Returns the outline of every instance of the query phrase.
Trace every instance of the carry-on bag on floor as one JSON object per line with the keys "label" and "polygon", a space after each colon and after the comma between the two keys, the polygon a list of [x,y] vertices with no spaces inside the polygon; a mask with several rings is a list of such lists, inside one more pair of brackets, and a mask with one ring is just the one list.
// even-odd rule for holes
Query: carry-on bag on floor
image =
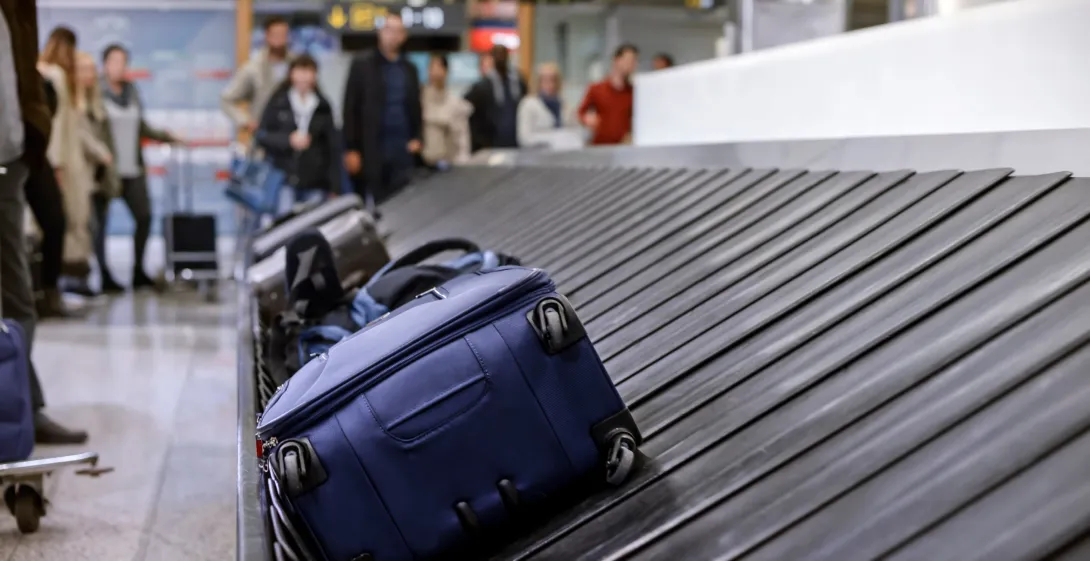
{"label": "carry-on bag on floor", "polygon": [[281,536],[304,543],[302,558],[330,560],[415,561],[439,556],[465,560],[468,552],[539,512],[539,506],[592,480],[602,485],[623,483],[633,470],[641,435],[570,305],[543,271],[516,266],[458,277],[422,295],[328,350],[328,354],[307,364],[272,397],[257,426],[271,493],[274,530]]}
{"label": "carry-on bag on floor", "polygon": [[[345,292],[334,271],[325,270],[330,248],[321,246],[322,239],[311,240],[313,236],[305,232],[287,246],[289,261],[287,267],[288,278],[300,279],[289,290],[287,307],[271,322],[266,350],[266,367],[277,385],[283,383],[303,365],[371,322],[413,300],[418,294],[428,291],[457,276],[520,264],[517,258],[491,251],[483,251],[474,243],[464,239],[440,239],[423,245],[383,267],[359,291]],[[440,265],[421,264],[426,260],[450,251],[460,251],[461,255]],[[311,255],[307,262],[311,269],[295,271],[302,263],[301,259],[290,260],[292,255],[305,253]]]}
{"label": "carry-on bag on floor", "polygon": [[[389,262],[389,256],[384,245],[379,238],[373,221],[368,214],[359,209],[341,215],[317,228],[332,247],[338,276],[346,290],[359,287],[372,275]],[[286,300],[285,252],[282,247],[272,255],[251,266],[247,273],[249,284],[257,297],[260,316],[267,322],[283,310]]]}
{"label": "carry-on bag on floor", "polygon": [[28,370],[26,337],[22,328],[17,322],[9,320],[0,320],[0,463],[24,460],[30,456],[34,445],[34,429]]}
{"label": "carry-on bag on floor", "polygon": [[253,258],[255,263],[272,255],[278,249],[286,245],[293,237],[310,228],[317,227],[347,212],[363,208],[363,202],[358,195],[352,194],[336,198],[320,204],[309,210],[273,226],[266,231],[255,237],[252,243]]}
{"label": "carry-on bag on floor", "polygon": [[[213,284],[219,277],[216,218],[215,214],[202,214],[194,211],[193,163],[190,150],[184,147],[172,146],[170,155],[176,162],[174,178],[169,183],[169,192],[166,200],[168,205],[163,220],[163,232],[166,251],[165,260],[166,266],[165,275],[167,281],[172,283],[178,279]],[[184,195],[183,205],[178,205],[179,191]],[[174,156],[180,152],[180,158]]]}

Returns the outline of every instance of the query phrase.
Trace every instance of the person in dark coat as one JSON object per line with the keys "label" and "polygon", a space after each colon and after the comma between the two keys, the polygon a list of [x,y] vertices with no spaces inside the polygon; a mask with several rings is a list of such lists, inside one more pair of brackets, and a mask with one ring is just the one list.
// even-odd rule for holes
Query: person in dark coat
{"label": "person in dark coat", "polygon": [[0,57],[0,169],[0,243],[0,297],[3,316],[19,322],[24,327],[36,444],[82,444],[89,438],[85,431],[66,428],[46,415],[44,397],[34,364],[30,358],[37,320],[25,233],[26,206],[22,191],[29,172],[50,165],[46,154],[52,127],[52,115],[46,99],[42,77],[36,68],[39,48],[37,5],[36,0],[0,0],[0,50],[8,50],[9,57]]}
{"label": "person in dark coat", "polygon": [[285,172],[288,184],[294,189],[296,202],[304,202],[317,198],[325,199],[340,191],[341,172],[336,129],[332,106],[317,87],[318,64],[311,56],[303,55],[291,61],[288,72],[288,79],[271,94],[261,117],[256,139],[276,168]]}
{"label": "person in dark coat", "polygon": [[465,98],[474,107],[470,119],[471,148],[474,152],[482,149],[493,148],[518,148],[517,122],[518,105],[527,92],[526,80],[509,63],[509,51],[504,45],[494,45],[491,52],[492,66],[467,92]]}
{"label": "person in dark coat", "polygon": [[419,77],[416,68],[401,55],[401,49],[406,39],[406,31],[400,16],[391,13],[378,33],[378,50],[367,53],[353,62],[348,75],[343,107],[344,116],[345,166],[353,178],[358,192],[363,196],[369,193],[378,204],[396,193],[410,181],[416,155],[421,151],[422,117]]}
{"label": "person in dark coat", "polygon": [[[81,310],[72,309],[64,303],[59,290],[59,283],[63,262],[64,238],[67,227],[67,220],[64,213],[63,195],[53,170],[50,166],[44,165],[30,171],[24,189],[25,199],[41,231],[41,237],[39,249],[41,258],[38,271],[41,295],[35,302],[39,319],[58,317],[71,317]],[[43,79],[46,102],[52,114],[57,111],[58,97],[52,83]]]}

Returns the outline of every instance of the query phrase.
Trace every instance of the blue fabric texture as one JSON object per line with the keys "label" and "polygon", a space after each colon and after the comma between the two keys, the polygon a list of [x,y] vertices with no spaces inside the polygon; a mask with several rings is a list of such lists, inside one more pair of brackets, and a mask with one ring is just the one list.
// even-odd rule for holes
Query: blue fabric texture
{"label": "blue fabric texture", "polygon": [[408,87],[405,71],[399,60],[391,61],[380,55],[382,72],[385,86],[385,101],[382,124],[383,130],[383,149],[385,158],[389,160],[397,158],[401,152],[405,152],[411,135],[411,128],[408,113],[406,109],[406,98]]}
{"label": "blue fabric texture", "polygon": [[279,209],[281,193],[286,180],[285,174],[266,162],[250,159],[240,159],[232,161],[230,178],[224,192],[228,198],[250,211],[260,215],[275,215]]}
{"label": "blue fabric texture", "polygon": [[497,492],[496,481],[508,478],[527,502],[559,494],[575,482],[601,468],[599,452],[590,428],[626,409],[588,338],[583,337],[555,355],[548,353],[526,316],[544,298],[559,298],[550,279],[539,270],[503,266],[487,273],[462,275],[442,285],[443,299],[420,299],[330,349],[324,362],[303,367],[271,400],[256,430],[263,441],[307,439],[328,478],[296,497],[285,497],[308,530],[322,559],[353,559],[365,552],[381,561],[409,561],[434,558],[471,543],[451,505],[467,500],[483,528],[497,527],[512,520]]}
{"label": "blue fabric texture", "polygon": [[10,320],[2,320],[3,328],[0,332],[0,462],[22,461],[27,459],[33,450],[34,440],[33,412],[30,391],[26,341],[24,331],[18,323]]}

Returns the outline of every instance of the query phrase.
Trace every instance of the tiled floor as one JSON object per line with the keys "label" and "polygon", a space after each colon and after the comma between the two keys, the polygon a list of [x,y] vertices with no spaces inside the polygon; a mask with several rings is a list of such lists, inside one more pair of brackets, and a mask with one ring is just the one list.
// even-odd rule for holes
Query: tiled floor
{"label": "tiled floor", "polygon": [[69,561],[223,561],[234,558],[235,531],[236,337],[230,287],[224,287],[223,305],[205,304],[194,293],[124,296],[99,303],[91,317],[77,321],[44,323],[39,328],[34,355],[44,385],[49,413],[67,425],[88,428],[92,438],[86,447],[38,449],[35,456],[59,455],[85,449],[100,452],[102,464],[117,470],[94,480],[61,471],[47,485],[47,495],[52,505],[37,534],[21,536],[13,519],[0,510],[0,561],[64,560]]}

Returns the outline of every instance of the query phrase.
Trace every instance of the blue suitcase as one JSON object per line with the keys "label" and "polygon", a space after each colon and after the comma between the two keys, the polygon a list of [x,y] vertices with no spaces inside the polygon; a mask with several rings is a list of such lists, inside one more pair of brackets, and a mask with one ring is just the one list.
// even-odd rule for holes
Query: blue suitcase
{"label": "blue suitcase", "polygon": [[27,356],[26,339],[22,327],[16,322],[9,320],[0,320],[0,463],[26,460],[30,455],[34,445],[34,429]]}
{"label": "blue suitcase", "polygon": [[295,524],[284,531],[315,550],[306,556],[331,561],[410,561],[445,556],[478,543],[543,502],[590,478],[618,486],[631,474],[641,436],[570,305],[543,271],[519,267],[506,267],[455,278],[367,326],[297,372],[272,398],[257,427],[275,512]]}

